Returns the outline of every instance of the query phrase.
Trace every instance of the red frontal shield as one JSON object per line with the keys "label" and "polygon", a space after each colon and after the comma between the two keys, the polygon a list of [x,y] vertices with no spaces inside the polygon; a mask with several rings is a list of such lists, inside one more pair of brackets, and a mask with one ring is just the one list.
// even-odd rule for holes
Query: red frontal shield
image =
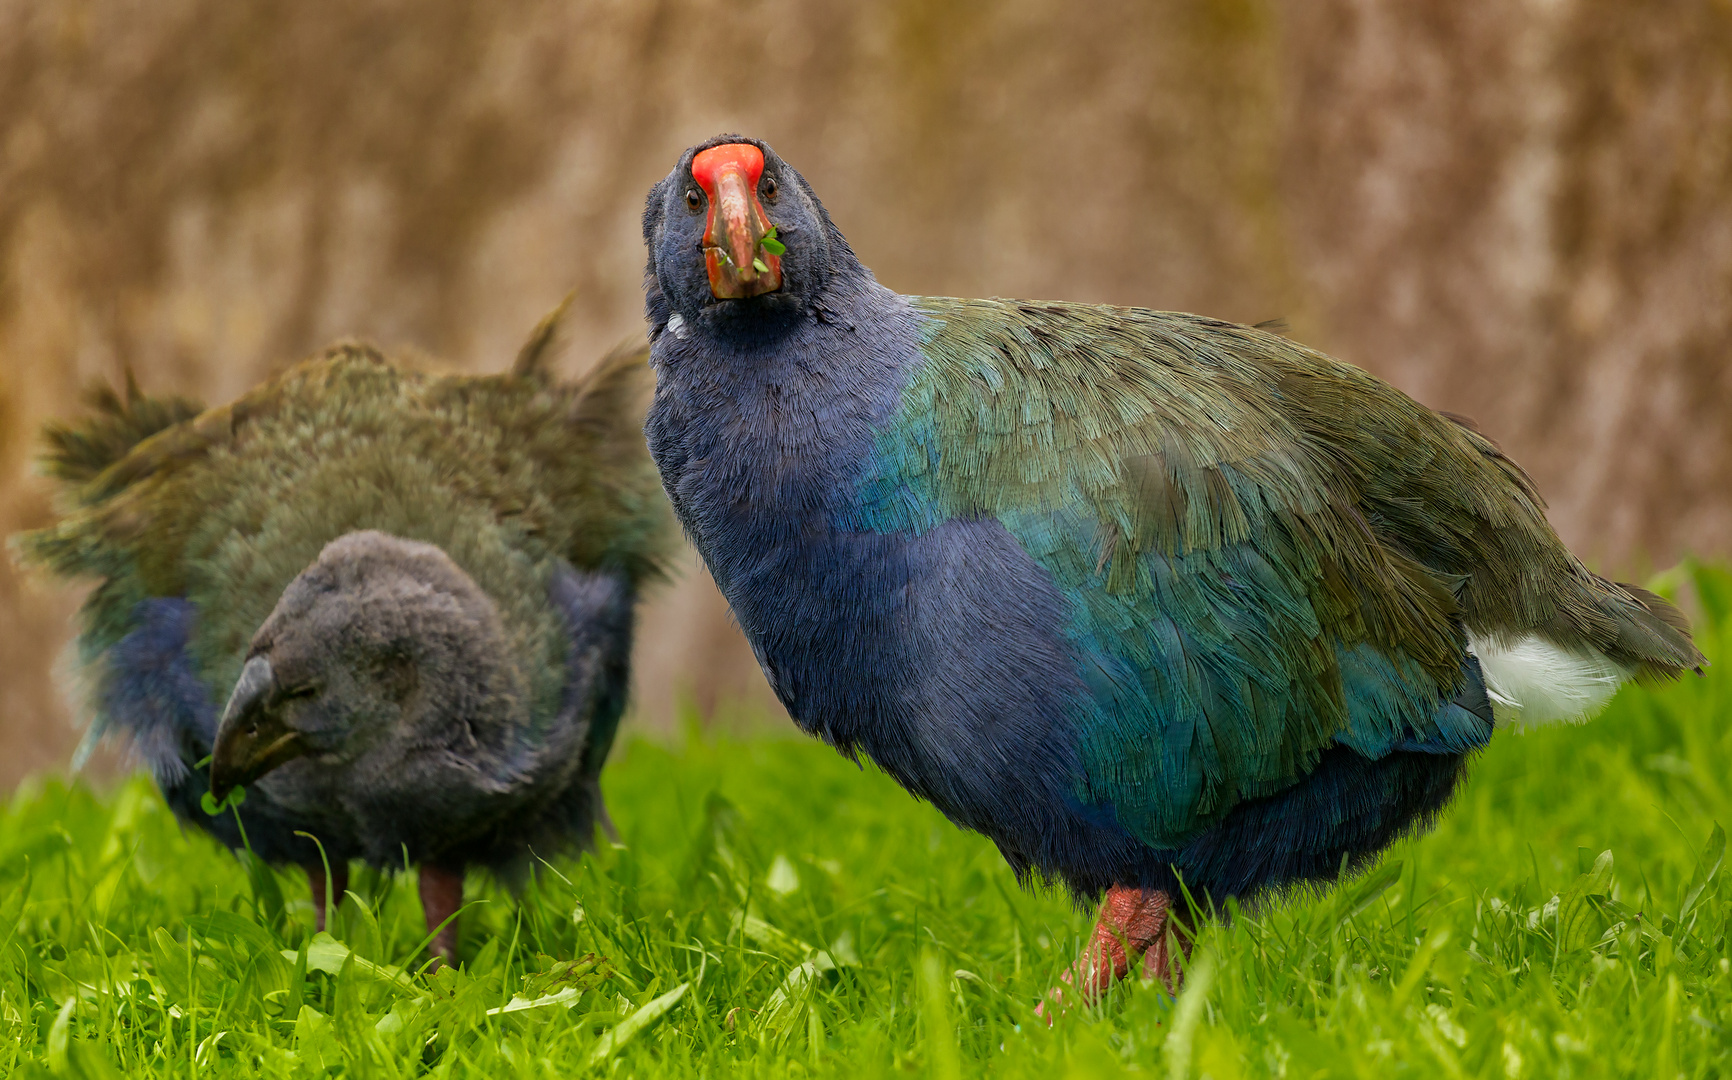
{"label": "red frontal shield", "polygon": [[709,206],[703,248],[713,295],[722,299],[745,298],[775,291],[781,287],[780,258],[760,247],[771,227],[767,215],[757,197],[756,188],[765,166],[762,151],[752,144],[726,144],[702,151],[693,158],[691,173],[708,198]]}

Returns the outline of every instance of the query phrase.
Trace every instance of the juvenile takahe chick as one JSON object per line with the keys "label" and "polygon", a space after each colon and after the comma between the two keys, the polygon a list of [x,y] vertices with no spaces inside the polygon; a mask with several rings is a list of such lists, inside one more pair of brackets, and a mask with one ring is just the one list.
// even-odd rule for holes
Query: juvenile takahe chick
{"label": "juvenile takahe chick", "polygon": [[1488,440],[1354,367],[1254,328],[1186,314],[1066,303],[909,297],[887,291],[857,259],[804,179],[760,141],[728,135],[691,149],[649,195],[645,218],[647,315],[658,387],[645,429],[668,496],[751,642],[769,681],[798,724],[850,755],[862,752],[956,823],[991,837],[1020,876],[1058,878],[1081,898],[1107,897],[1093,940],[1068,978],[1093,996],[1145,953],[1145,969],[1172,984],[1169,915],[1182,886],[1207,904],[1332,878],[1438,814],[1495,726],[1587,718],[1629,677],[1669,677],[1703,662],[1678,611],[1651,593],[1593,575],[1559,543],[1531,481]]}
{"label": "juvenile takahe chick", "polygon": [[[266,861],[306,867],[321,928],[328,890],[340,902],[351,858],[388,870],[419,863],[420,893],[437,954],[454,959],[464,868],[477,865],[514,879],[531,857],[586,844],[606,817],[597,781],[626,698],[635,599],[664,554],[668,519],[638,427],[648,378],[642,347],[617,351],[580,384],[560,384],[542,369],[550,321],[505,376],[429,377],[394,365],[368,346],[339,345],[219,409],[107,393],[94,418],[50,429],[49,469],[65,481],[68,509],[58,525],[21,537],[25,557],[67,576],[99,579],[82,613],[81,652],[96,682],[94,736],[115,725],[127,731],[176,813],[234,848],[246,844]],[[238,785],[250,786],[237,816],[200,809],[207,788],[219,798]]]}

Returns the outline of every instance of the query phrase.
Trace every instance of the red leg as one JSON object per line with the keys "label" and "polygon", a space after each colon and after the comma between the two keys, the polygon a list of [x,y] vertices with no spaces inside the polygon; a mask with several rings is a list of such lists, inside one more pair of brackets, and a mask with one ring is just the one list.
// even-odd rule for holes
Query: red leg
{"label": "red leg", "polygon": [[[1116,980],[1128,974],[1134,958],[1143,957],[1145,974],[1161,979],[1171,992],[1176,992],[1178,976],[1169,956],[1168,935],[1170,928],[1182,948],[1188,953],[1189,933],[1171,912],[1172,899],[1166,892],[1115,886],[1109,890],[1090,940],[1075,965],[1060,976],[1063,983],[1076,989],[1076,996],[1089,1003],[1100,998]],[[1037,1014],[1047,1016],[1068,1004],[1064,987],[1055,987],[1047,995],[1055,1010],[1048,1010],[1046,1002],[1037,1008]]]}
{"label": "red leg", "polygon": [[[314,863],[306,865],[313,901],[316,931],[326,930],[327,916],[327,880],[323,863]],[[348,887],[348,866],[346,862],[339,862],[332,867],[329,883],[330,904],[333,908],[340,905]]]}
{"label": "red leg", "polygon": [[1191,930],[1179,913],[1168,908],[1166,931],[1151,942],[1143,956],[1143,978],[1147,980],[1159,980],[1169,993],[1176,996],[1183,981],[1183,971],[1175,964],[1172,949],[1176,945],[1182,957],[1189,958],[1193,937]]}
{"label": "red leg", "polygon": [[443,922],[431,945],[432,954],[454,965],[457,956],[458,928],[456,919],[452,918],[462,904],[464,870],[425,864],[419,868],[419,892],[428,929],[431,933]]}

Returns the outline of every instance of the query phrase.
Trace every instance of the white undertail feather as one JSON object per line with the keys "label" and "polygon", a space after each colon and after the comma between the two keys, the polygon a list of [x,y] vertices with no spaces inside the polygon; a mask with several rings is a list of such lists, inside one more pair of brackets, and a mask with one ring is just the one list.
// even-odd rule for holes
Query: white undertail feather
{"label": "white undertail feather", "polygon": [[1565,647],[1534,633],[1511,639],[1470,635],[1470,651],[1478,658],[1497,723],[1527,729],[1561,721],[1582,722],[1599,712],[1634,671],[1585,646]]}

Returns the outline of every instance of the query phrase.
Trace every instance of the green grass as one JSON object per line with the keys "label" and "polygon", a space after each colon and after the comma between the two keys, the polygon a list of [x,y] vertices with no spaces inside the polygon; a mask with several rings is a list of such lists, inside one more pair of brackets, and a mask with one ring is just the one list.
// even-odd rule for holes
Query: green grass
{"label": "green grass", "polygon": [[[1090,921],[1059,895],[1022,893],[988,842],[959,832],[873,770],[860,771],[823,746],[793,739],[628,741],[609,766],[605,784],[625,845],[544,869],[519,903],[491,887],[470,892],[461,970],[415,974],[424,931],[412,883],[360,874],[332,939],[313,939],[302,874],[253,872],[200,836],[183,833],[144,778],[103,794],[49,779],[18,792],[0,818],[0,1074],[31,1076],[754,1076],[1284,1076],[1705,1077],[1732,1074],[1732,986],[1727,935],[1732,905],[1714,822],[1732,822],[1732,682],[1725,665],[1656,692],[1629,689],[1591,726],[1498,737],[1436,832],[1396,847],[1372,872],[1328,892],[1205,931],[1179,1001],[1135,983],[1047,1028],[1031,1008],[1075,950]],[[1710,657],[1728,656],[1732,578],[1706,573],[1697,589],[1721,618],[1701,636]]]}

